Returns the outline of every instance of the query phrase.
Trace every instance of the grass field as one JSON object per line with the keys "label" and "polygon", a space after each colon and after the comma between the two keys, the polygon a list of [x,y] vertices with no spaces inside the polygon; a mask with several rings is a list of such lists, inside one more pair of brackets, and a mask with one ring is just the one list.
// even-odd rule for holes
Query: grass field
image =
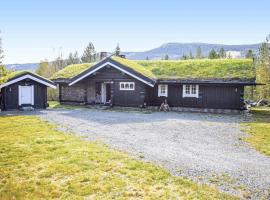
{"label": "grass field", "polygon": [[216,189],[205,185],[200,185],[185,179],[172,176],[165,170],[152,164],[137,160],[132,158],[126,154],[109,148],[103,144],[84,141],[74,136],[57,131],[53,125],[49,124],[34,116],[0,116],[0,199],[50,199],[54,198],[67,199],[181,199],[223,199],[236,199],[234,197],[221,193]]}
{"label": "grass field", "polygon": [[250,137],[244,139],[246,141],[252,145],[255,149],[266,155],[270,156],[270,107],[260,107],[258,108],[252,108],[251,112],[253,115],[254,121],[246,124],[248,128],[247,131],[250,135]]}
{"label": "grass field", "polygon": [[83,108],[84,105],[62,105],[58,102],[60,101],[48,101],[49,105],[49,109],[58,109],[56,108],[70,109]]}

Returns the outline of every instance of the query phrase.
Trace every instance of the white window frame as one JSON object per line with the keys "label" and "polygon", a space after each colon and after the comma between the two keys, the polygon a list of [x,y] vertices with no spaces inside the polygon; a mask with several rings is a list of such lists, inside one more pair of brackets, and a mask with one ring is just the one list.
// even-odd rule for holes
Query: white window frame
{"label": "white window frame", "polygon": [[[183,85],[183,98],[188,97],[189,97],[199,98],[199,85],[192,84],[187,84]],[[189,85],[190,89],[190,94],[187,94],[186,91],[186,86]],[[192,94],[192,86],[194,86],[195,85],[196,89],[196,93],[194,94]]]}
{"label": "white window frame", "polygon": [[[168,97],[168,85],[166,84],[159,84],[158,87],[158,97],[163,97],[161,96],[165,97]],[[165,92],[162,92],[162,87],[165,87]]]}
{"label": "white window frame", "polygon": [[[119,89],[122,90],[127,90],[132,91],[130,90],[135,90],[135,82],[120,82],[119,85]],[[123,83],[125,87],[127,83],[129,86],[128,88],[124,87],[120,87],[122,86]],[[130,88],[130,85],[133,85],[133,88]]]}

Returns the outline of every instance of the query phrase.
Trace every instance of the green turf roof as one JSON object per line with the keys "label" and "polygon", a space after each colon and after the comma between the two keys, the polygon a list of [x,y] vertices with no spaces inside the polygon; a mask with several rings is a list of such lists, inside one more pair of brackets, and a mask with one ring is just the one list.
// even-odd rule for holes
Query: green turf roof
{"label": "green turf roof", "polygon": [[166,61],[138,61],[137,63],[141,65],[145,68],[150,71],[159,79],[171,80],[174,79],[246,79],[250,80],[251,79],[255,79],[255,75],[253,63],[252,59],[210,59],[194,59],[196,60]]}
{"label": "green turf roof", "polygon": [[[5,83],[14,78],[19,76],[27,74],[31,74],[44,79],[47,79],[33,72],[25,70],[17,70],[19,71],[14,71],[10,72],[5,76],[0,78],[0,84],[1,84]],[[50,81],[49,79],[48,81]]]}
{"label": "green turf roof", "polygon": [[93,66],[96,63],[83,63],[81,64],[75,64],[67,66],[63,69],[55,73],[50,79],[54,80],[61,79],[70,79]]}
{"label": "green turf roof", "polygon": [[137,72],[149,78],[156,79],[156,77],[151,71],[139,64],[135,61],[122,58],[116,56],[112,56],[111,58],[112,60],[117,62]]}
{"label": "green turf roof", "polygon": [[[154,79],[165,80],[208,79],[228,79],[251,80],[255,80],[255,75],[253,63],[252,59],[212,59],[176,60],[149,60],[151,61],[144,60],[138,61],[130,60],[114,56],[113,55],[110,59],[127,67],[149,78]],[[93,66],[93,63],[85,63],[81,64],[71,65],[56,73],[50,78],[54,80],[59,79],[70,79]]]}
{"label": "green turf roof", "polygon": [[28,71],[14,71],[9,73],[5,76],[0,78],[0,84],[2,84],[15,77],[18,76],[28,73],[32,73]]}

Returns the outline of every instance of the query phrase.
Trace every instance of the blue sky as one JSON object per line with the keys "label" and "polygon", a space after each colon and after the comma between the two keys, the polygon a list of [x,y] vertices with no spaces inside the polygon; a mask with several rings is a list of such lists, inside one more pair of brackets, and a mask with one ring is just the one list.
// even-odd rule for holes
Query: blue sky
{"label": "blue sky", "polygon": [[37,62],[43,59],[53,60],[59,53],[62,48],[63,55],[67,56],[70,51],[78,51],[80,55],[88,42],[92,41],[98,51],[113,51],[118,42],[122,51],[141,51],[154,48],[166,42],[199,42],[233,44],[248,44],[261,42],[270,32],[270,0],[228,0],[224,1],[204,0],[188,0],[184,1],[178,0],[110,0],[98,0],[94,1],[88,0],[48,0],[44,1],[30,0],[9,0],[0,2],[1,9],[0,14],[0,29],[2,33],[3,45],[5,53],[5,63],[14,63]]}

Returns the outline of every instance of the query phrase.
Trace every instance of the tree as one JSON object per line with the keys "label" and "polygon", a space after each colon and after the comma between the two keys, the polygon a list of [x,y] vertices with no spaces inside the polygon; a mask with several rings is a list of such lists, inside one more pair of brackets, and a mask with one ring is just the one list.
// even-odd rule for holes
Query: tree
{"label": "tree", "polygon": [[219,50],[219,57],[222,58],[226,58],[226,53],[223,47]]}
{"label": "tree", "polygon": [[81,61],[84,63],[88,63],[95,62],[96,60],[96,53],[94,45],[90,42],[86,48],[85,49],[83,54],[81,58]]}
{"label": "tree", "polygon": [[120,56],[121,51],[119,45],[119,43],[118,43],[115,50],[114,55],[116,56]]}
{"label": "tree", "polygon": [[247,51],[245,57],[245,58],[250,59],[254,59],[255,57],[255,55],[251,49]]}
{"label": "tree", "polygon": [[74,53],[70,52],[68,58],[66,62],[67,62],[67,65],[76,64],[80,63],[80,58],[78,57],[78,53],[76,50]]}
{"label": "tree", "polygon": [[44,77],[48,78],[52,75],[49,64],[47,60],[43,60],[45,61],[41,61],[39,64],[38,68],[36,69],[36,73],[40,75],[40,76],[44,76]]}
{"label": "tree", "polygon": [[[7,71],[3,63],[4,53],[3,54],[2,43],[2,39],[0,34],[0,83],[5,80],[2,80],[2,78],[6,76],[8,72]],[[0,33],[1,35],[1,30]]]}
{"label": "tree", "polygon": [[201,47],[198,47],[196,50],[196,59],[200,59],[204,56],[202,56],[202,52]]}
{"label": "tree", "polygon": [[193,55],[191,50],[190,49],[188,58],[190,59],[194,59]]}
{"label": "tree", "polygon": [[169,60],[169,57],[166,53],[164,60]]}
{"label": "tree", "polygon": [[209,54],[208,58],[211,59],[217,59],[218,57],[218,55],[214,49],[212,49],[209,53]]}
{"label": "tree", "polygon": [[256,88],[256,94],[259,99],[264,98],[269,99],[270,97],[270,61],[268,37],[267,40],[261,44],[260,48],[259,49],[259,53],[258,58],[256,62],[256,82],[265,84],[266,85],[262,85]]}
{"label": "tree", "polygon": [[147,55],[146,60],[149,60],[149,57]]}
{"label": "tree", "polygon": [[188,58],[188,56],[184,54],[183,54],[181,59],[183,60],[187,60]]}

